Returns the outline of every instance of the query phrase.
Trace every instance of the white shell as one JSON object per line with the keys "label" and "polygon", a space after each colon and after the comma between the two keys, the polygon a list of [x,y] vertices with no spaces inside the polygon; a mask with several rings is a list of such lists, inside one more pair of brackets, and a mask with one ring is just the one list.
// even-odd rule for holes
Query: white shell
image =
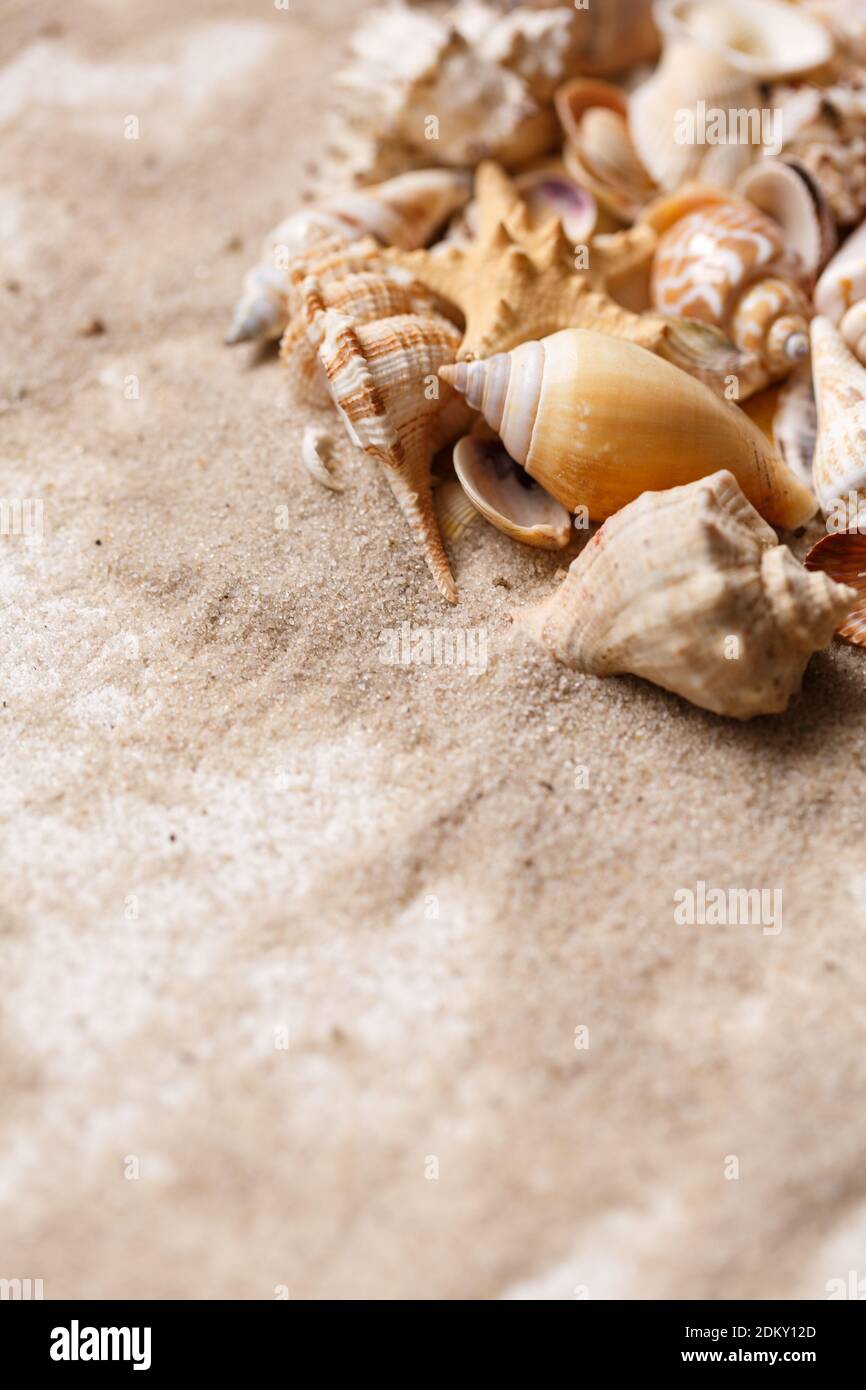
{"label": "white shell", "polygon": [[824,574],[807,572],[746,500],[732,475],[724,470],[693,483],[661,493],[645,493],[605,523],[572,564],[562,587],[543,603],[517,619],[554,656],[576,670],[601,676],[628,673],[643,677],[713,712],[742,719],[785,710],[812,652],[826,645],[857,597],[853,589],[835,583]]}
{"label": "white shell", "polygon": [[814,298],[817,311],[828,318],[839,328],[843,338],[860,362],[866,363],[866,223],[863,223],[848,239],[827,266],[817,285]]}
{"label": "white shell", "polygon": [[813,485],[823,510],[833,516],[835,526],[850,525],[866,510],[866,368],[853,356],[839,332],[827,318],[818,316],[811,325],[813,383],[818,413],[818,435],[813,468]]}

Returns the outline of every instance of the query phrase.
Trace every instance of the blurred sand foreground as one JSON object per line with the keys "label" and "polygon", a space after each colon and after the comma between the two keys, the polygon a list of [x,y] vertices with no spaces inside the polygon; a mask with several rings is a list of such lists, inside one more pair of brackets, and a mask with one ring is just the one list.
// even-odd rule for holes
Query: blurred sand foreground
{"label": "blurred sand foreground", "polygon": [[[241,275],[266,229],[294,204],[318,149],[330,75],[360,4],[295,0],[286,14],[265,0],[77,0],[69,6],[6,0],[0,32],[0,497],[43,500],[44,542],[9,534],[0,541],[2,778],[0,1277],[43,1278],[46,1297],[264,1298],[415,1298],[824,1297],[827,1279],[866,1274],[866,969],[864,965],[866,672],[863,653],[838,645],[812,662],[801,699],[786,717],[739,726],[703,713],[639,681],[571,677],[513,638],[507,613],[550,589],[559,558],[521,550],[480,522],[452,550],[462,606],[444,609],[375,465],[353,451],[330,416],[345,494],[328,494],[304,473],[298,452],[305,419],[286,403],[280,366],[220,344]],[[380,633],[407,623],[486,630],[487,669],[382,664]],[[697,884],[783,891],[784,929],[678,924],[674,893]],[[139,117],[139,140],[123,138],[127,115]]]}

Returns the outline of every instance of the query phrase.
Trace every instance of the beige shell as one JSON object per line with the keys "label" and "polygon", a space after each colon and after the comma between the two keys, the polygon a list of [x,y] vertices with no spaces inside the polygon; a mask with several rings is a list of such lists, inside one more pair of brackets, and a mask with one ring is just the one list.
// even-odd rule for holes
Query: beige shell
{"label": "beige shell", "polygon": [[316,344],[332,397],[353,442],[384,465],[390,486],[432,573],[440,593],[450,602],[456,602],[456,590],[440,535],[432,501],[431,462],[436,452],[465,429],[465,415],[451,392],[434,390],[438,368],[455,357],[460,339],[459,331],[441,315],[402,314],[361,325],[348,315],[326,307],[321,288],[313,278],[305,284],[306,310],[311,340]]}
{"label": "beige shell", "polygon": [[[326,280],[313,276],[305,281],[299,294],[305,305],[312,285],[316,287],[323,306],[350,316],[357,325],[399,315],[438,313],[441,306],[438,298],[398,266],[383,264],[374,269]],[[280,358],[288,370],[294,394],[297,399],[318,404],[328,401],[329,390],[316,348],[309,338],[306,311],[302,308],[289,322],[280,344]]]}
{"label": "beige shell", "polygon": [[861,64],[866,63],[866,10],[863,5],[863,0],[800,0],[805,9],[826,26],[841,48],[853,59]]}
{"label": "beige shell", "polygon": [[779,392],[772,424],[772,434],[777,450],[796,477],[808,487],[812,486],[814,456],[817,444],[818,417],[812,379],[811,363],[805,361],[785,381]]}
{"label": "beige shell", "polygon": [[662,61],[651,77],[632,94],[629,105],[630,129],[639,157],[660,187],[673,190],[688,178],[709,178],[711,166],[703,170],[704,157],[714,148],[707,140],[719,138],[711,119],[714,112],[725,112],[724,137],[734,143],[760,143],[766,136],[760,125],[761,102],[757,81],[808,70],[828,60],[833,46],[822,26],[778,0],[660,0],[653,11],[665,37]]}
{"label": "beige shell", "polygon": [[657,56],[660,44],[652,16],[653,0],[580,0],[500,0],[460,0],[448,15],[465,36],[480,45],[484,54],[520,72],[540,97],[546,88],[533,76],[540,65],[549,86],[555,72],[558,80],[577,73],[602,75],[618,73]]}
{"label": "beige shell", "polygon": [[854,605],[837,630],[837,634],[855,645],[866,646],[866,533],[856,530],[833,533],[822,537],[805,557],[804,564],[808,570],[821,570],[837,583],[846,585],[856,592],[857,597]]}
{"label": "beige shell", "polygon": [[734,473],[750,500],[767,519],[780,526],[797,527],[815,513],[815,498],[790,472],[762,433],[743,412],[670,364],[631,343],[587,330],[567,330],[488,360],[443,367],[439,375],[463,394],[500,436],[510,455],[571,512],[582,505],[591,519],[604,519],[647,489],[665,488],[700,478],[722,461]]}
{"label": "beige shell", "polygon": [[320,207],[294,212],[270,232],[263,245],[260,262],[248,272],[226,341],[229,345],[257,339],[267,341],[279,338],[288,320],[288,290],[298,258],[325,245],[331,246],[335,236],[348,243],[370,235],[383,245],[394,245],[409,249],[424,245],[442,223],[467,202],[472,186],[467,175],[454,170],[430,169],[405,174],[380,185],[333,197]]}
{"label": "beige shell", "polygon": [[382,148],[403,149],[406,164],[418,157],[430,158],[431,146],[439,163],[469,168],[485,157],[493,157],[515,169],[550,150],[555,138],[555,122],[549,109],[534,97],[527,80],[488,56],[447,19],[395,4],[376,7],[363,18],[351,37],[353,60],[336,79],[352,100],[346,119],[357,128],[368,131],[374,165]]}
{"label": "beige shell", "polygon": [[861,363],[866,363],[866,221],[852,234],[827,266],[816,287],[814,301],[817,312],[827,317],[838,327],[845,342]]}
{"label": "beige shell", "polygon": [[803,568],[749,504],[731,473],[726,470],[665,492],[647,492],[607,521],[574,561],[560,589],[539,606],[516,617],[548,652],[575,670],[602,676],[628,673],[645,678],[712,712],[741,719],[784,711],[799,686],[811,653],[826,645],[856,598],[854,591]]}
{"label": "beige shell", "polygon": [[866,514],[866,368],[853,356],[839,332],[828,319],[818,316],[811,325],[813,382],[818,413],[818,434],[813,471],[813,485],[824,512],[832,517],[835,527],[855,525],[860,514]]}
{"label": "beige shell", "polygon": [[810,308],[803,291],[803,269],[787,252],[782,228],[745,199],[695,187],[661,200],[645,213],[660,236],[651,275],[652,303],[662,313],[698,319],[721,328],[742,351],[760,362],[760,379],[750,378],[750,388],[782,378],[809,354],[808,323]]}
{"label": "beige shell", "polygon": [[469,242],[450,242],[411,253],[388,251],[387,260],[404,266],[412,275],[459,310],[467,323],[459,357],[463,360],[486,357],[569,326],[591,328],[629,340],[665,356],[722,393],[731,374],[746,380],[754,364],[717,330],[694,323],[675,323],[657,314],[636,314],[615,303],[604,291],[607,284],[655,249],[655,233],[643,225],[591,241],[586,270],[578,270],[574,249],[556,216],[537,227],[508,176],[494,163],[484,163],[476,173],[477,235]]}
{"label": "beige shell", "polygon": [[630,222],[657,190],[653,181],[641,163],[633,144],[628,125],[627,100],[619,88],[604,82],[578,78],[563,85],[556,93],[555,105],[565,138],[563,157],[567,171],[576,182],[590,191],[601,206],[619,221]]}
{"label": "beige shell", "polygon": [[513,185],[525,205],[530,225],[536,229],[555,218],[560,221],[565,236],[572,248],[589,243],[598,221],[598,208],[593,195],[570,176],[560,161],[547,161],[517,176]]}
{"label": "beige shell", "polygon": [[795,159],[808,173],[820,190],[839,228],[844,229],[856,226],[866,215],[866,72],[855,69],[849,71],[831,86],[773,87],[769,100],[772,108],[780,112],[783,123],[785,157]]}
{"label": "beige shell", "polygon": [[765,214],[780,227],[785,250],[797,257],[800,265],[809,276],[816,275],[832,255],[837,239],[834,219],[824,196],[808,171],[795,160],[763,159],[751,165],[737,180],[735,191]]}
{"label": "beige shell", "polygon": [[477,509],[491,524],[514,540],[542,549],[560,549],[568,544],[572,533],[571,517],[564,507],[540,487],[509,455],[500,441],[474,434],[462,438],[454,448],[453,459],[455,470],[466,495]]}

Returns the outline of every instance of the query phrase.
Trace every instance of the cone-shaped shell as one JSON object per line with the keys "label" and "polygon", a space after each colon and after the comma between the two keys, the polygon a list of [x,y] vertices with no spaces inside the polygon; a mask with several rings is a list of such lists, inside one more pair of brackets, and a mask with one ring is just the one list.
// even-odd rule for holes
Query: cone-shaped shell
{"label": "cone-shaped shell", "polygon": [[799,685],[811,653],[827,644],[855,598],[854,592],[803,568],[751,507],[730,472],[723,470],[691,484],[660,493],[646,493],[607,521],[574,561],[562,586],[548,600],[517,618],[550,653],[576,670],[603,676],[628,673],[644,677],[708,710],[742,719],[783,711]]}
{"label": "cone-shaped shell", "polygon": [[850,525],[866,510],[866,369],[852,354],[838,331],[826,317],[818,316],[811,325],[813,382],[818,414],[818,433],[813,470],[813,485],[824,512],[832,516],[837,526]]}
{"label": "cone-shaped shell", "polygon": [[823,537],[809,552],[804,561],[806,568],[812,571],[822,571],[833,580],[852,589],[857,595],[854,605],[837,630],[839,636],[856,645],[866,646],[866,535],[856,530],[835,533]]}
{"label": "cone-shaped shell", "polygon": [[312,281],[304,287],[311,340],[316,343],[332,396],[353,442],[384,464],[388,480],[413,534],[422,551],[440,592],[449,602],[456,602],[456,589],[441,539],[433,505],[430,468],[434,454],[448,439],[450,430],[463,422],[448,420],[449,405],[457,404],[452,396],[431,389],[439,366],[455,357],[461,336],[453,325],[439,315],[400,315],[361,325],[349,316],[325,307],[320,288]]}
{"label": "cone-shaped shell", "polygon": [[799,526],[815,512],[815,498],[791,473],[763,434],[742,411],[672,365],[630,343],[588,330],[567,330],[484,361],[441,368],[440,375],[459,390],[500,436],[510,455],[571,512],[583,505],[592,519],[605,519],[647,489],[663,489],[702,477],[721,462],[736,476],[747,497],[770,522],[783,527]]}
{"label": "cone-shaped shell", "polygon": [[817,311],[831,320],[839,329],[844,340],[861,363],[866,363],[866,223],[863,223],[848,239],[827,266],[816,287],[814,300]]}

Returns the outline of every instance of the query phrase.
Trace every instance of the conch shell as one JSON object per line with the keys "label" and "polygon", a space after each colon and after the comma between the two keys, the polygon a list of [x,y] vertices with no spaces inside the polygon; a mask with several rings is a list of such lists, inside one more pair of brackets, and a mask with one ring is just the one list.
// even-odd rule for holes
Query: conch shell
{"label": "conch shell", "polygon": [[[424,245],[440,225],[467,202],[472,188],[468,175],[454,170],[428,169],[405,174],[380,185],[339,195],[318,207],[294,212],[270,232],[263,245],[260,262],[248,272],[226,341],[229,345],[254,340],[270,341],[280,337],[289,319],[288,296],[294,267],[299,257],[337,236],[346,243],[371,235],[380,243],[410,249]],[[307,267],[304,273],[313,273],[313,267]]]}
{"label": "conch shell", "polygon": [[720,327],[758,365],[747,383],[748,393],[786,375],[809,354],[808,322],[811,309],[803,292],[804,274],[799,262],[787,251],[782,228],[748,202],[700,185],[689,187],[652,205],[643,215],[660,236],[651,274],[652,303],[660,312],[697,319]]}
{"label": "conch shell", "polygon": [[701,478],[720,460],[735,474],[747,497],[770,522],[783,527],[797,527],[815,513],[815,498],[790,472],[760,430],[742,411],[672,365],[628,342],[589,330],[567,330],[484,361],[441,367],[440,376],[462,393],[499,435],[511,456],[570,512],[584,506],[590,519],[605,519],[647,489],[663,488]]}
{"label": "conch shell", "polygon": [[592,240],[587,258],[578,260],[558,217],[537,226],[509,177],[493,162],[480,165],[476,175],[477,234],[471,242],[447,243],[410,253],[387,251],[387,259],[406,268],[416,279],[460,310],[466,325],[460,352],[461,360],[487,357],[570,326],[589,328],[622,337],[661,354],[721,392],[731,374],[746,379],[756,366],[750,356],[741,352],[719,331],[698,323],[676,322],[657,314],[634,314],[605,294],[605,286],[651,255],[656,245],[656,233],[643,225]]}
{"label": "conch shell", "polygon": [[[689,178],[710,176],[701,164],[711,147],[697,136],[700,113],[722,112],[728,122],[737,121],[735,143],[758,143],[763,133],[750,122],[742,131],[738,117],[762,110],[757,82],[814,68],[831,57],[832,43],[822,26],[778,0],[671,0],[660,0],[653,13],[665,36],[663,57],[654,74],[631,95],[629,108],[632,137],[643,164],[661,187],[672,190]],[[689,129],[685,115],[695,118],[694,130]]]}
{"label": "conch shell", "polygon": [[854,590],[803,568],[747,501],[730,471],[722,470],[690,484],[661,492],[646,492],[604,524],[572,564],[562,586],[547,601],[517,617],[546,650],[573,669],[601,676],[628,673],[647,679],[714,713],[741,719],[784,711],[799,686],[811,653],[828,644],[856,597]]}
{"label": "conch shell", "polygon": [[456,602],[456,589],[443,546],[432,501],[431,462],[436,452],[465,429],[465,413],[451,392],[437,390],[436,370],[455,358],[461,335],[451,322],[438,315],[401,314],[362,325],[346,314],[327,307],[321,287],[312,279],[305,284],[306,311],[311,339],[316,345],[334,402],[353,442],[384,465],[391,488],[430,569],[440,593],[450,602]]}
{"label": "conch shell", "polygon": [[805,558],[804,563],[807,569],[813,571],[822,571],[837,583],[847,585],[857,594],[856,602],[837,630],[837,635],[858,646],[866,646],[866,535],[856,529],[826,535],[814,545]]}
{"label": "conch shell", "polygon": [[555,97],[556,110],[565,136],[563,157],[566,169],[576,182],[589,190],[600,205],[619,221],[632,222],[641,208],[658,190],[638,157],[629,131],[627,101],[620,89],[608,83],[581,78],[577,78],[561,86]]}
{"label": "conch shell", "polygon": [[862,514],[866,523],[866,369],[853,355],[839,332],[827,318],[817,317],[811,327],[813,381],[818,413],[818,435],[813,468],[813,485],[824,512],[832,517],[836,529],[855,527]]}
{"label": "conch shell", "polygon": [[814,301],[816,310],[838,327],[845,342],[860,362],[866,364],[866,221],[849,238],[827,266],[816,287]]}

